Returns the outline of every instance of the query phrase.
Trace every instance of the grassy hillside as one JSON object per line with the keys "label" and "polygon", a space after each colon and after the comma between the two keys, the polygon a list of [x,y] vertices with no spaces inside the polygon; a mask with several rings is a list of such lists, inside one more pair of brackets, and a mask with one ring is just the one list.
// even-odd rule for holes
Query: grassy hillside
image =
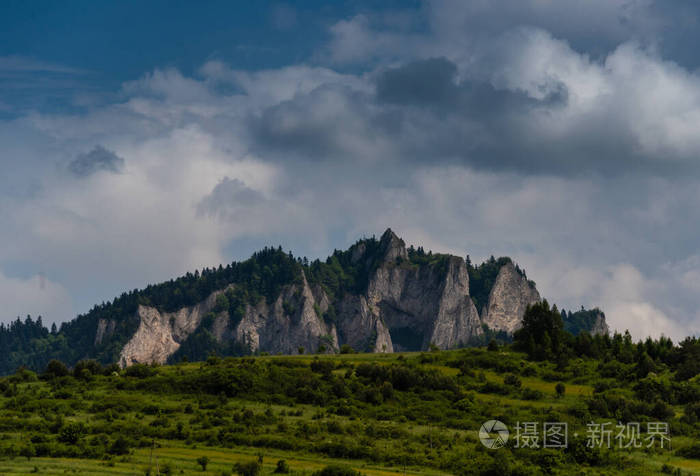
{"label": "grassy hillside", "polygon": [[[351,474],[347,467],[368,475],[411,474],[482,474],[505,475],[568,474],[700,474],[700,459],[698,405],[670,397],[664,402],[663,392],[698,392],[696,379],[679,383],[672,379],[671,370],[662,368],[640,381],[635,365],[616,362],[613,376],[609,362],[593,359],[571,359],[564,368],[553,363],[528,361],[525,354],[494,346],[484,349],[380,355],[374,354],[227,358],[159,367],[138,365],[122,370],[85,361],[70,372],[56,362],[41,376],[25,370],[0,380],[0,474],[254,474],[260,460],[261,475],[287,470],[294,474]],[[586,448],[587,422],[639,421],[644,432],[648,421],[670,422],[672,448],[608,449]],[[570,443],[566,449],[534,449],[514,448],[516,422],[567,422]],[[476,435],[483,421],[496,418],[510,427],[512,436],[505,448],[486,449]],[[206,471],[197,463],[206,457]]]}

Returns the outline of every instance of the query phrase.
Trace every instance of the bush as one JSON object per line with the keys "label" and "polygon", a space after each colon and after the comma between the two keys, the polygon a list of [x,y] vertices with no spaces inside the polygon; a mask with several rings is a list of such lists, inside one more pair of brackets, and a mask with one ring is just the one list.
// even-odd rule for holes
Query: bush
{"label": "bush", "polygon": [[197,464],[202,467],[202,471],[206,471],[206,469],[210,461],[208,457],[206,456],[202,456],[197,459]]}
{"label": "bush", "polygon": [[690,446],[678,449],[675,453],[678,456],[685,458],[697,459],[700,460],[700,444],[697,443]]}
{"label": "bush", "polygon": [[69,371],[65,364],[57,360],[53,359],[47,365],[44,375],[48,377],[63,377],[69,375]]}
{"label": "bush", "polygon": [[147,378],[152,376],[156,374],[156,370],[148,365],[142,364],[135,364],[126,368],[125,374],[127,377],[131,377],[141,379]]}
{"label": "bush", "polygon": [[116,455],[125,455],[129,453],[129,443],[124,437],[120,435],[110,446],[107,451],[109,454]]}
{"label": "bush", "polygon": [[558,398],[559,396],[560,398],[564,396],[566,390],[565,385],[561,382],[560,382],[556,384],[555,389]]}
{"label": "bush", "polygon": [[236,473],[240,476],[257,476],[260,472],[261,468],[259,463],[256,461],[251,461],[243,463],[236,463],[233,468]]}
{"label": "bush", "polygon": [[103,370],[101,364],[94,360],[80,360],[75,366],[73,370],[73,376],[79,379],[88,380],[94,375],[99,375],[103,373]]}
{"label": "bush", "polygon": [[288,465],[285,460],[279,460],[277,463],[276,468],[273,473],[280,474],[287,474],[291,471]]}
{"label": "bush", "polygon": [[539,400],[543,398],[544,398],[544,394],[540,391],[535,389],[525,388],[524,388],[521,393],[521,398],[525,400]]}
{"label": "bush", "polygon": [[58,438],[62,442],[68,444],[75,445],[80,439],[85,431],[85,426],[81,423],[72,423],[61,428]]}
{"label": "bush", "polygon": [[504,384],[518,388],[520,388],[522,384],[520,378],[513,374],[507,374],[504,378]]}

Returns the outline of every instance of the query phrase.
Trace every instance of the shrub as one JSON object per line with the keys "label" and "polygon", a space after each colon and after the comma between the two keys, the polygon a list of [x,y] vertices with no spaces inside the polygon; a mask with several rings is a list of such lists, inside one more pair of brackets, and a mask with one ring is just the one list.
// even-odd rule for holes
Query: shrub
{"label": "shrub", "polygon": [[109,447],[107,451],[109,454],[116,455],[125,455],[129,453],[129,443],[124,437],[120,435]]}
{"label": "shrub", "polygon": [[73,370],[73,376],[79,379],[88,380],[94,375],[99,375],[103,373],[103,370],[101,364],[94,360],[80,360],[75,366]]}
{"label": "shrub", "polygon": [[28,462],[32,457],[36,456],[36,451],[33,445],[29,444],[28,445],[24,445],[19,451],[19,455],[23,457],[26,457]]}
{"label": "shrub", "polygon": [[141,379],[147,378],[152,376],[156,374],[156,370],[148,365],[142,364],[135,364],[126,368],[125,374],[127,377],[131,377]]}
{"label": "shrub", "polygon": [[540,391],[535,389],[525,388],[524,388],[521,393],[521,398],[525,400],[539,400],[543,398],[544,394]]}
{"label": "shrub", "polygon": [[259,463],[256,461],[251,461],[243,463],[236,463],[233,468],[236,473],[240,476],[257,476],[260,472],[261,468]]}
{"label": "shrub", "polygon": [[504,378],[504,384],[518,388],[520,388],[522,384],[520,378],[513,374],[507,374]]}
{"label": "shrub", "polygon": [[700,460],[700,443],[697,443],[690,446],[678,449],[675,453],[678,456],[685,458],[697,459]]}
{"label": "shrub", "polygon": [[210,461],[208,457],[206,456],[202,456],[197,459],[197,464],[202,467],[202,471],[206,471],[206,469]]}
{"label": "shrub", "polygon": [[565,385],[561,382],[560,382],[556,384],[555,389],[558,398],[559,397],[560,398],[564,396],[566,390]]}
{"label": "shrub", "polygon": [[63,377],[69,375],[69,371],[65,364],[57,360],[53,359],[48,363],[44,374],[48,377]]}
{"label": "shrub", "polygon": [[290,468],[285,460],[278,460],[277,463],[274,473],[279,474],[286,474],[290,472]]}
{"label": "shrub", "polygon": [[58,438],[61,442],[72,445],[76,444],[85,432],[85,426],[81,423],[72,423],[61,428]]}

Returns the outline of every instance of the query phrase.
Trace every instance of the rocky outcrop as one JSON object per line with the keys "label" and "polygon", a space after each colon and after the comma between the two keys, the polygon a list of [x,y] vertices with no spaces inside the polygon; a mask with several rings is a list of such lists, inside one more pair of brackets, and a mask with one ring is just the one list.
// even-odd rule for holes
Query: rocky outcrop
{"label": "rocky outcrop", "polygon": [[[464,260],[458,257],[445,255],[436,258],[435,263],[418,266],[409,263],[404,242],[388,229],[380,239],[379,254],[376,258],[375,269],[370,278],[366,295],[346,297],[340,307],[340,318],[341,334],[350,345],[358,349],[379,352],[390,352],[394,350],[415,350],[426,349],[431,343],[445,349],[464,345],[473,337],[482,333],[478,313],[469,296],[469,278]],[[355,260],[366,259],[361,254],[353,255]]]}
{"label": "rocky outcrop", "polygon": [[123,367],[136,363],[165,363],[170,356],[177,351],[183,341],[196,330],[204,317],[214,309],[217,297],[226,290],[220,290],[213,293],[204,301],[194,306],[184,308],[172,313],[162,313],[154,307],[139,305],[137,311],[140,322],[137,331],[122,349],[119,360],[119,365]]}
{"label": "rocky outcrop", "polygon": [[591,335],[609,335],[609,328],[606,322],[605,316],[602,312],[598,312],[596,316],[593,324],[590,331]]}
{"label": "rocky outcrop", "polygon": [[518,272],[512,262],[508,261],[499,271],[495,282],[490,292],[488,303],[482,312],[481,321],[491,329],[512,333],[522,325],[522,318],[528,306],[541,300],[540,296],[534,285],[524,276]]}
{"label": "rocky outcrop", "polygon": [[[295,354],[302,349],[306,352],[337,352],[343,343],[359,351],[386,352],[427,349],[432,345],[445,349],[463,346],[484,333],[481,325],[486,324],[492,329],[512,332],[519,327],[526,306],[540,300],[537,290],[509,261],[500,268],[481,318],[471,298],[469,271],[464,260],[457,256],[408,253],[404,242],[389,229],[378,240],[363,240],[354,245],[345,256],[355,280],[355,288],[343,288],[331,298],[319,283],[311,285],[302,271],[293,283],[282,286],[278,295],[239,307],[234,318],[229,312],[216,306],[218,296],[223,292],[232,297],[233,285],[213,293],[200,303],[169,313],[147,306],[138,306],[138,329],[121,351],[119,362],[123,367],[135,363],[166,362],[190,337],[197,338],[201,325],[218,343],[229,343],[252,352]],[[95,339],[96,345],[103,342],[114,330],[114,321],[99,320]]]}
{"label": "rocky outcrop", "polygon": [[263,351],[271,353],[297,353],[302,346],[305,352],[316,352],[321,345],[329,352],[337,351],[339,347],[336,326],[327,324],[322,319],[323,312],[328,308],[328,299],[324,292],[318,287],[316,297],[302,273],[302,284],[286,286],[276,300],[270,306],[263,300],[255,306],[248,305],[243,318],[235,331],[235,336],[238,341],[245,344],[252,351]]}
{"label": "rocky outcrop", "polygon": [[97,346],[101,344],[105,339],[109,339],[112,335],[116,327],[116,322],[112,319],[98,319],[97,327],[94,341],[94,345]]}
{"label": "rocky outcrop", "polygon": [[[264,299],[255,305],[248,304],[241,321],[233,325],[227,310],[214,314],[209,330],[217,341],[233,340],[252,352],[260,351],[289,354],[298,352],[300,347],[311,353],[317,352],[322,345],[329,352],[336,352],[339,348],[337,332],[334,325],[327,325],[322,319],[322,308],[328,309],[328,298],[319,287],[317,299],[303,274],[301,284],[287,285],[274,302],[269,305]],[[165,363],[180,347],[183,342],[201,326],[203,318],[214,310],[217,297],[226,290],[213,292],[204,302],[191,307],[187,307],[173,313],[161,313],[155,307],[139,306],[137,312],[140,323],[136,333],[123,348],[120,355],[119,364],[124,367],[136,363]]]}

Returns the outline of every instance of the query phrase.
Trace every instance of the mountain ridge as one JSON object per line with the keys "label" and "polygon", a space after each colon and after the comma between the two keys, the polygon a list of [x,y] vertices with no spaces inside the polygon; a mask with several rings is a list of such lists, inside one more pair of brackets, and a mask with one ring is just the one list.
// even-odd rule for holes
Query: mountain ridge
{"label": "mountain ridge", "polygon": [[[337,250],[324,261],[297,258],[279,248],[265,248],[247,260],[187,274],[180,278],[123,294],[109,303],[103,303],[52,332],[33,329],[35,336],[29,345],[0,362],[0,371],[13,371],[17,365],[37,367],[54,357],[72,365],[80,359],[93,358],[104,363],[119,363],[123,366],[135,363],[166,362],[184,358],[200,360],[210,354],[235,355],[255,353],[339,352],[344,345],[359,351],[388,352],[399,350],[424,350],[433,346],[445,349],[483,343],[488,331],[510,334],[517,328],[527,306],[541,299],[536,286],[510,258],[492,258],[478,267],[458,256],[429,252],[407,245],[390,228],[378,240],[374,237],[361,239],[344,251]],[[479,291],[482,309],[477,310],[478,299],[471,294],[474,289]],[[586,318],[576,325],[582,328],[590,324]]]}

